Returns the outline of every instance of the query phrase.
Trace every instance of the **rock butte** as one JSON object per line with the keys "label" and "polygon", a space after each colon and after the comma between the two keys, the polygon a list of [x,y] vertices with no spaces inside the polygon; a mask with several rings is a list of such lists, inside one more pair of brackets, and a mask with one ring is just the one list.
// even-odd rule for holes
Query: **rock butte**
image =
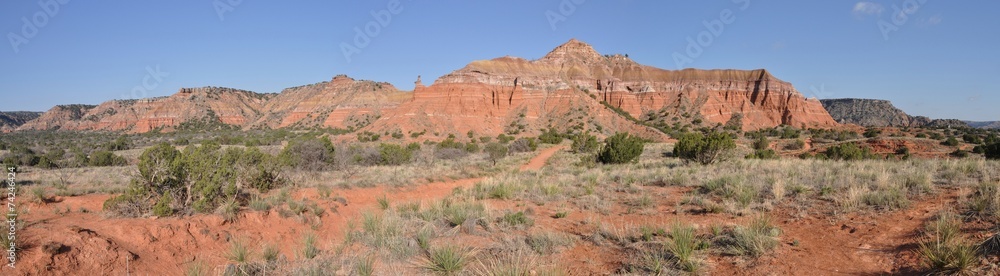
{"label": "rock butte", "polygon": [[159,128],[167,132],[186,121],[215,116],[223,123],[248,128],[314,127],[319,126],[357,129],[379,133],[415,133],[464,134],[471,131],[478,135],[519,134],[536,134],[546,127],[586,129],[603,136],[622,130],[657,140],[666,139],[666,135],[619,114],[610,107],[617,108],[635,118],[651,123],[672,124],[682,122],[686,124],[712,126],[729,122],[734,116],[742,118],[739,126],[746,130],[786,125],[814,128],[830,128],[838,125],[817,100],[805,98],[790,84],[776,78],[765,70],[703,70],[689,69],[673,71],[642,65],[623,55],[601,55],[589,45],[574,39],[558,47],[540,59],[531,61],[513,56],[474,62],[437,80],[430,86],[424,86],[419,79],[413,92],[399,91],[390,83],[357,80],[341,75],[330,81],[286,89],[278,94],[260,94],[241,90],[213,87],[185,89],[169,97],[138,100],[113,100],[97,106],[57,106],[40,117],[21,126],[17,130],[61,129],[70,130],[120,130],[139,133]]}

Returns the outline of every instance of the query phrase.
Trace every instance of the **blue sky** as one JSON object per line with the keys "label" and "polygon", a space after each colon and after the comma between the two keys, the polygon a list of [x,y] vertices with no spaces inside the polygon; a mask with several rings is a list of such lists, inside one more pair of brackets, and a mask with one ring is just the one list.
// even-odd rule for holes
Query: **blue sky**
{"label": "blue sky", "polygon": [[[259,0],[131,1],[28,0],[0,2],[0,29],[7,40],[0,47],[0,110],[48,110],[52,105],[76,103],[96,104],[111,99],[163,96],[175,93],[181,87],[222,86],[262,92],[279,92],[282,88],[324,81],[337,74],[392,83],[402,89],[411,89],[418,74],[427,83],[472,61],[509,55],[535,59],[573,37],[589,43],[602,53],[627,53],[637,62],[667,69],[682,67],[706,68],[769,69],[775,76],[793,83],[802,94],[824,98],[853,97],[887,99],[911,114],[971,120],[1000,120],[1000,70],[999,1],[879,0],[862,1],[736,0],[708,1],[608,1],[586,0],[513,1],[402,0],[390,10],[390,1],[263,1]],[[375,31],[379,32],[366,44],[355,44],[356,29]],[[345,43],[358,49],[347,61],[341,47]],[[383,27],[371,13],[393,15]],[[690,37],[702,50],[689,52]],[[678,56],[690,58],[678,64]]]}

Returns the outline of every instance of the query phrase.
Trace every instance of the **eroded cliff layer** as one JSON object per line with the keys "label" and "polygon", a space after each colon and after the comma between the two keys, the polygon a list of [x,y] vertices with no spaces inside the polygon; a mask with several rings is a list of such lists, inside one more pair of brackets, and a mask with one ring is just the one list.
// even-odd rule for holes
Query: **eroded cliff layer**
{"label": "eroded cliff layer", "polygon": [[777,79],[764,70],[688,70],[672,71],[641,65],[622,55],[602,55],[583,42],[572,40],[539,59],[531,61],[514,57],[504,57],[491,60],[473,62],[461,69],[439,78],[432,86],[415,88],[413,100],[400,105],[395,111],[376,122],[370,129],[383,132],[416,132],[425,131],[463,133],[470,130],[490,135],[523,131],[535,132],[546,127],[585,129],[605,133],[628,131],[656,137],[649,129],[621,116],[607,106],[617,108],[642,121],[670,123],[682,117],[699,123],[724,124],[734,117],[741,117],[739,126],[745,129],[772,127],[784,124],[799,127],[834,127],[836,123],[817,100],[806,99],[788,83]]}
{"label": "eroded cliff layer", "polygon": [[295,127],[313,127],[318,126],[335,128],[352,129],[363,127],[385,112],[394,108],[404,101],[409,99],[412,95],[399,91],[390,83],[361,80],[356,80],[343,75],[338,75],[328,82],[290,88],[284,90],[266,103],[262,108],[267,112],[255,120],[251,127],[267,127],[272,128]]}
{"label": "eroded cliff layer", "polygon": [[80,130],[121,131],[139,133],[147,132],[156,129],[170,130],[186,122],[199,121],[241,126],[260,115],[262,106],[272,96],[268,94],[260,94],[248,91],[216,87],[205,87],[203,88],[184,88],[172,96],[135,100],[112,100],[96,106],[58,106],[47,112],[39,118],[21,126],[19,130]]}

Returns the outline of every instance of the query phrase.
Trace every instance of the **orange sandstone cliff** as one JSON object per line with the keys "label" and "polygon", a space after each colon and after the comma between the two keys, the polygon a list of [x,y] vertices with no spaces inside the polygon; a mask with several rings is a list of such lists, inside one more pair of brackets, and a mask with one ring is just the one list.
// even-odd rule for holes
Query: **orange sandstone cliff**
{"label": "orange sandstone cliff", "polygon": [[[805,98],[788,83],[775,78],[765,70],[688,70],[672,71],[641,65],[622,55],[601,55],[588,44],[572,39],[538,60],[506,57],[474,62],[435,81],[432,86],[415,88],[413,100],[402,104],[391,113],[378,120],[369,129],[375,132],[416,132],[427,131],[453,133],[472,131],[486,135],[515,134],[524,131],[535,133],[545,128],[589,130],[605,134],[621,131],[637,133],[650,138],[661,136],[654,130],[639,124],[671,123],[683,119],[707,126],[729,123],[735,117],[739,127],[749,130],[782,125],[825,128],[838,125],[817,100]],[[628,113],[634,120],[621,116],[608,107],[616,108]]]}
{"label": "orange sandstone cliff", "polygon": [[156,129],[170,131],[186,122],[208,120],[247,129],[262,128],[302,128],[325,127],[386,133],[437,133],[439,137],[449,134],[463,135],[471,131],[479,136],[514,135],[534,135],[547,128],[593,132],[603,137],[618,132],[628,132],[656,140],[666,139],[666,134],[650,126],[681,128],[717,127],[724,124],[748,130],[785,125],[803,128],[829,128],[837,125],[818,100],[804,98],[791,84],[778,79],[765,70],[666,70],[639,64],[625,55],[602,55],[585,43],[573,39],[537,60],[507,57],[474,62],[438,79],[431,86],[424,86],[419,79],[413,93],[400,91],[388,83],[353,79],[342,75],[334,77],[331,81],[285,89],[279,94],[262,94],[236,89],[211,87],[183,89],[172,96],[137,100],[112,100],[97,106],[74,105],[58,106],[17,128],[21,130],[94,130],[142,133]]}

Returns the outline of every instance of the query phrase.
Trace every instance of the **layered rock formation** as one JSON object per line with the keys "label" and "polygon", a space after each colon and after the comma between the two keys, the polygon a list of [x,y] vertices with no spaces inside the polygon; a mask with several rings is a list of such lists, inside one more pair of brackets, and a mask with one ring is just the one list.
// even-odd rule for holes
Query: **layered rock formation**
{"label": "layered rock formation", "polygon": [[825,99],[820,101],[824,107],[838,122],[846,124],[852,124],[867,127],[969,127],[966,123],[958,120],[942,119],[932,119],[922,116],[912,116],[894,106],[890,101],[873,99],[852,99]]}
{"label": "layered rock formation", "polygon": [[669,71],[639,64],[624,55],[602,55],[583,42],[571,40],[537,60],[508,57],[473,62],[425,87],[418,77],[413,93],[401,92],[389,83],[357,80],[342,75],[325,82],[286,89],[278,94],[260,94],[248,91],[214,87],[183,89],[170,97],[136,100],[114,100],[95,106],[59,106],[17,129],[51,129],[144,132],[156,129],[170,131],[186,122],[209,120],[245,128],[297,128],[330,127],[385,133],[430,133],[463,135],[470,131],[482,136],[536,134],[548,127],[564,130],[588,130],[602,136],[620,132],[628,132],[659,141],[666,138],[665,134],[646,125],[684,125],[692,128],[717,126],[731,121],[746,130],[783,125],[824,128],[838,125],[818,101],[806,99],[789,84],[776,78],[765,70],[693,70]]}
{"label": "layered rock formation", "polygon": [[5,133],[13,131],[18,127],[29,121],[33,120],[39,117],[43,112],[13,111],[15,112],[0,112],[0,132]]}
{"label": "layered rock formation", "polygon": [[363,80],[358,81],[344,75],[337,75],[332,81],[285,89],[262,107],[266,112],[252,123],[249,127],[267,127],[272,128],[295,127],[313,127],[318,126],[348,129],[356,129],[367,125],[383,113],[394,108],[404,101],[409,99],[412,95],[400,91],[388,83]]}
{"label": "layered rock formation", "polygon": [[119,131],[142,133],[157,129],[169,130],[185,122],[194,121],[214,121],[226,124],[241,126],[260,116],[262,106],[272,95],[228,88],[212,87],[184,88],[172,96],[137,100],[114,100],[103,103],[95,107],[89,106],[73,106],[78,108],[68,108],[57,106],[38,119],[21,126],[18,130],[45,130],[49,129]]}
{"label": "layered rock formation", "polygon": [[60,129],[65,125],[75,125],[75,122],[83,118],[85,114],[97,106],[94,105],[90,105],[75,104],[71,105],[58,105],[45,112],[35,119],[25,123],[16,130],[56,130]]}
{"label": "layered rock formation", "polygon": [[606,133],[626,131],[655,137],[654,131],[618,115],[604,104],[623,110],[636,119],[651,113],[665,115],[654,119],[664,121],[680,117],[699,117],[710,123],[723,124],[738,115],[743,117],[741,126],[745,129],[772,127],[784,124],[799,127],[830,127],[838,125],[816,100],[807,100],[789,84],[773,77],[766,70],[693,70],[671,71],[641,65],[622,55],[602,55],[585,43],[572,39],[540,59],[531,61],[514,57],[505,57],[472,63],[435,81],[432,86],[416,88],[413,101],[402,104],[394,113],[379,120],[371,128],[377,131],[417,132],[426,130],[455,133],[471,130],[490,135],[521,130],[535,131],[550,126],[561,128],[580,128]]}

